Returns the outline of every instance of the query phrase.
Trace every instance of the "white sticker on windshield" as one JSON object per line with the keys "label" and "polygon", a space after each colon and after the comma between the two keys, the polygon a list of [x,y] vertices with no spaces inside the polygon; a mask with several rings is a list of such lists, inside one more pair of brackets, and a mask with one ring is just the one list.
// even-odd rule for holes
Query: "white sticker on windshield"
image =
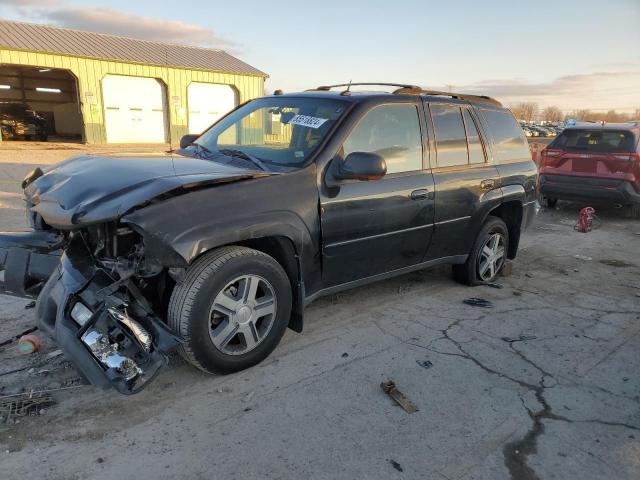
{"label": "white sticker on windshield", "polygon": [[316,129],[323,125],[328,119],[309,116],[303,115],[296,115],[290,120],[290,124],[303,126],[311,128]]}

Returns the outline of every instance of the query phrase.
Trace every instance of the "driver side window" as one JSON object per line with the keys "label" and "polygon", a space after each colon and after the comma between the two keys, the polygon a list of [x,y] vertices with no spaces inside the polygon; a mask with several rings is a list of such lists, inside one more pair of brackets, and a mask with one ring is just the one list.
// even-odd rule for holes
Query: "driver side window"
{"label": "driver side window", "polygon": [[421,170],[423,153],[418,111],[416,105],[407,105],[395,104],[379,106],[370,111],[360,120],[343,145],[344,153],[343,159],[352,152],[360,152],[375,153],[382,156],[386,161],[388,174]]}

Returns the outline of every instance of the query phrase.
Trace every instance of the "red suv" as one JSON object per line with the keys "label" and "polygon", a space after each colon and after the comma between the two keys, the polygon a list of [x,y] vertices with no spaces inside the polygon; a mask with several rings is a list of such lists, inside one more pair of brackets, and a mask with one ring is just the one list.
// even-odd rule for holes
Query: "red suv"
{"label": "red suv", "polygon": [[578,125],[566,128],[550,145],[541,152],[541,161],[539,173],[540,190],[547,206],[554,207],[558,199],[577,200],[601,200],[629,206],[633,217],[640,218],[640,152],[639,148],[640,122],[620,124],[598,124]]}

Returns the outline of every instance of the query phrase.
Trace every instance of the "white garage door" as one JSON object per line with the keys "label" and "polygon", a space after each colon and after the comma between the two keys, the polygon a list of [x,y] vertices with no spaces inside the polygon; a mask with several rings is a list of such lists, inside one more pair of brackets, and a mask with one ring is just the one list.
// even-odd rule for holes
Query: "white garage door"
{"label": "white garage door", "polygon": [[188,87],[188,99],[189,117],[188,119],[189,133],[194,134],[200,134],[225,114],[236,107],[236,97],[234,89],[228,85],[201,83],[191,83]]}
{"label": "white garage door", "polygon": [[103,97],[107,143],[164,143],[166,139],[166,98],[164,86],[158,79],[113,75],[107,75],[102,81]]}

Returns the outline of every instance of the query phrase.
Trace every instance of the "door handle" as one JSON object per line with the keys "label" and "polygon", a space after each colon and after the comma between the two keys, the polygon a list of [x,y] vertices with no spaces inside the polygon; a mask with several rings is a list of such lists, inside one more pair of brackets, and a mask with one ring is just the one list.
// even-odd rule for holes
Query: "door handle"
{"label": "door handle", "polygon": [[416,200],[427,199],[429,196],[429,191],[426,189],[418,189],[413,191],[412,190],[410,197],[412,200]]}
{"label": "door handle", "polygon": [[482,190],[489,190],[493,189],[495,185],[495,181],[492,179],[486,179],[481,181],[480,186]]}

